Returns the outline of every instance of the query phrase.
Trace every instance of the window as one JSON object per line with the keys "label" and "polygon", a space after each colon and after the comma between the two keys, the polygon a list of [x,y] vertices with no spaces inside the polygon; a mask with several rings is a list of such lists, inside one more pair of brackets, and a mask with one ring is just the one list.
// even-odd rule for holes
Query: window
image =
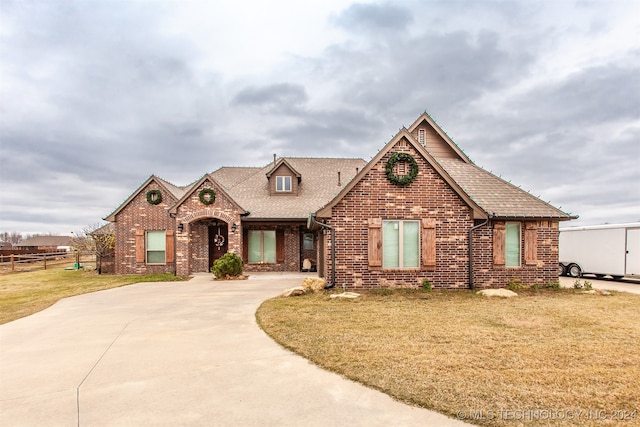
{"label": "window", "polygon": [[420,246],[419,225],[419,221],[383,221],[382,228],[382,264],[383,268],[419,268],[419,256]]}
{"label": "window", "polygon": [[516,222],[507,222],[505,225],[505,267],[520,267],[520,248],[521,236],[520,223]]}
{"label": "window", "polygon": [[306,250],[313,250],[314,248],[314,238],[313,234],[309,233],[305,233],[304,235],[303,233],[303,249]]}
{"label": "window", "polygon": [[291,176],[277,176],[276,179],[276,191],[279,192],[290,192],[292,191],[291,180]]}
{"label": "window", "polygon": [[146,231],[146,262],[149,264],[164,264],[166,261],[166,236],[165,231]]}
{"label": "window", "polygon": [[276,263],[276,234],[275,230],[249,230],[248,235],[248,259],[249,263]]}
{"label": "window", "polygon": [[421,145],[425,146],[426,145],[425,130],[426,129],[419,129],[418,132],[418,141]]}

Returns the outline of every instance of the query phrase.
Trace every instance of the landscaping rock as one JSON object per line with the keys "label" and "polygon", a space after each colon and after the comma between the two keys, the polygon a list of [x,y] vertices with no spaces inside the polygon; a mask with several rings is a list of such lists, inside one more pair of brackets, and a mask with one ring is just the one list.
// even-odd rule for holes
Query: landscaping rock
{"label": "landscaping rock", "polygon": [[360,294],[352,292],[343,292],[345,293],[338,294],[334,294],[330,295],[330,298],[341,298],[354,299],[360,297]]}
{"label": "landscaping rock", "polygon": [[606,290],[602,290],[600,291],[601,295],[606,296],[611,296],[612,294],[612,293]]}
{"label": "landscaping rock", "polygon": [[518,296],[518,294],[514,292],[507,289],[486,289],[479,291],[478,294],[489,297],[497,296],[498,297],[508,298],[516,296]]}
{"label": "landscaping rock", "polygon": [[284,291],[282,295],[284,297],[298,296],[303,295],[305,294],[305,290],[302,286],[298,286],[298,287],[291,288]]}
{"label": "landscaping rock", "polygon": [[579,292],[579,293],[584,294],[596,294],[596,290],[587,290],[583,291]]}
{"label": "landscaping rock", "polygon": [[310,291],[315,292],[323,290],[326,285],[326,280],[321,278],[317,278],[309,277],[303,280],[302,286],[305,290],[306,291]]}

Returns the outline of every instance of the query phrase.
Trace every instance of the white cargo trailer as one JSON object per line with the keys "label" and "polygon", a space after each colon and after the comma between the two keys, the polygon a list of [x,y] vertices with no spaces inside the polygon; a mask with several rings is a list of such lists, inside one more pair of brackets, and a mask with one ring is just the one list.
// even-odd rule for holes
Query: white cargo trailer
{"label": "white cargo trailer", "polygon": [[619,279],[625,276],[640,276],[640,222],[634,223],[571,227],[560,229],[559,244],[559,274],[574,277],[579,277],[583,274],[593,274],[597,277],[611,276],[615,279]]}

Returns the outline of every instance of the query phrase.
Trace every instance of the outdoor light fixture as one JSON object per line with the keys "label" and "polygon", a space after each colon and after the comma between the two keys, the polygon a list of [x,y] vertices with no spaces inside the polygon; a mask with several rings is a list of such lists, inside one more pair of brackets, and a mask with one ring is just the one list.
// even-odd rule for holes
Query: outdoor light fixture
{"label": "outdoor light fixture", "polygon": [[184,224],[182,223],[180,223],[177,228],[178,232],[181,233],[183,232],[184,228]]}
{"label": "outdoor light fixture", "polygon": [[234,222],[231,227],[231,232],[234,233],[235,233],[235,232],[237,228],[237,226]]}

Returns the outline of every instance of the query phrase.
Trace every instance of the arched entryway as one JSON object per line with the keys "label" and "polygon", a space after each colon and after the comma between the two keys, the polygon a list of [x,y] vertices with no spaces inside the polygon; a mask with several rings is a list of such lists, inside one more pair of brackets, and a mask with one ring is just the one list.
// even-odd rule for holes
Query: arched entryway
{"label": "arched entryway", "polygon": [[216,218],[202,218],[189,223],[189,245],[191,272],[209,272],[214,262],[228,252],[229,244],[229,224],[223,220]]}
{"label": "arched entryway", "polygon": [[233,252],[237,254],[242,254],[242,225],[239,213],[210,208],[182,212],[179,208],[176,217],[177,230],[176,237],[176,272],[180,275],[188,275],[193,273],[210,272],[213,262],[228,252]]}

